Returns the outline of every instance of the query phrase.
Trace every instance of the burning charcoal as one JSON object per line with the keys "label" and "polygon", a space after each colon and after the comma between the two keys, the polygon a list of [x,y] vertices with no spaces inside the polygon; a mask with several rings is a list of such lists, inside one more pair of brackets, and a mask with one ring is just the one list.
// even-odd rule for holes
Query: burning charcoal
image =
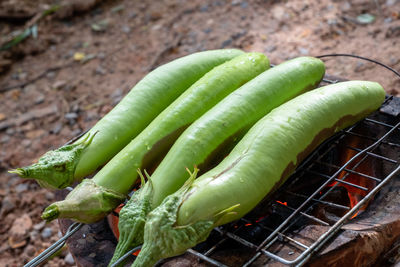
{"label": "burning charcoal", "polygon": [[262,227],[262,225],[257,223],[251,224],[253,223],[247,223],[238,231],[237,235],[246,240],[254,244],[260,244],[270,233],[271,232]]}
{"label": "burning charcoal", "polygon": [[[331,224],[334,223],[344,215],[348,210],[341,208],[321,203],[315,204],[312,214],[314,216]],[[332,191],[322,200],[324,201],[344,206],[349,207],[350,202],[348,194],[346,188],[341,186],[337,186],[334,188],[328,187],[327,190],[332,189]],[[322,196],[325,192],[321,192]]]}
{"label": "burning charcoal", "polygon": [[223,237],[220,233],[216,231],[212,231],[209,236],[207,240],[204,242],[200,243],[193,248],[193,249],[202,253],[204,253],[208,250],[215,244],[220,241]]}
{"label": "burning charcoal", "polygon": [[[348,194],[346,188],[345,188],[341,186],[336,186],[324,199],[324,201],[331,202],[345,206],[348,206],[349,204],[349,199]],[[324,192],[321,193],[324,194]]]}

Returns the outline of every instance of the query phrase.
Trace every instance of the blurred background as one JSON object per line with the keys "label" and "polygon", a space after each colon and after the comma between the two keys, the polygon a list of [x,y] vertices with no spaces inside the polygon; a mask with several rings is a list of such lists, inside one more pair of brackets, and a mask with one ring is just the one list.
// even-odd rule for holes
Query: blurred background
{"label": "blurred background", "polygon": [[[6,172],[11,168],[30,164],[46,151],[58,147],[90,127],[113,107],[129,90],[133,85],[152,69],[175,58],[202,50],[234,47],[249,51],[264,52],[274,65],[290,58],[306,55],[315,56],[334,53],[348,53],[375,59],[400,71],[400,0],[311,1],[303,0],[280,1],[222,0],[180,0],[148,1],[123,0],[113,1],[89,0],[60,1],[50,0],[1,0],[0,6],[0,224],[0,266],[19,266],[27,262],[59,238],[57,221],[47,224],[40,219],[40,214],[45,207],[55,200],[55,192],[39,188],[36,182],[19,178]],[[392,73],[374,64],[349,58],[338,57],[325,59],[328,74],[350,79],[364,79],[381,82],[388,94],[400,95],[400,80]],[[44,266],[74,266],[72,257],[65,248]]]}

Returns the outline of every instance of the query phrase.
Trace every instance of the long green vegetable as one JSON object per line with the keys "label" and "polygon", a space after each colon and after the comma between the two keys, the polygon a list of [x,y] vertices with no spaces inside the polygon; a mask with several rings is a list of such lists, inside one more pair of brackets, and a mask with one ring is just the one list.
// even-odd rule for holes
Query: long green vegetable
{"label": "long green vegetable", "polygon": [[104,117],[87,133],[74,143],[46,153],[41,157],[37,163],[27,167],[23,167],[9,172],[16,173],[22,177],[36,179],[41,186],[49,188],[63,188],[70,185],[75,181],[79,181],[85,176],[91,173],[108,161],[145,128],[154,118],[197,80],[214,67],[244,53],[242,51],[233,49],[226,50],[214,50],[192,54],[178,59],[159,67],[144,77],[127,95],[121,102]]}
{"label": "long green vegetable", "polygon": [[258,53],[248,53],[239,56],[215,68],[202,77],[169,106],[158,116],[133,140],[123,149],[104,167],[97,173],[93,179],[86,179],[79,185],[63,200],[52,204],[44,212],[42,218],[50,220],[60,217],[72,218],[81,222],[89,223],[101,219],[125,199],[126,195],[132,187],[137,178],[137,168],[146,168],[146,163],[158,155],[164,155],[166,151],[178,137],[184,129],[227,95],[268,68],[269,62],[265,55]]}
{"label": "long green vegetable", "polygon": [[317,89],[299,96],[275,109],[255,124],[226,158],[215,168],[195,180],[195,171],[189,181],[179,190],[165,199],[163,203],[149,214],[146,223],[144,233],[144,244],[138,257],[132,266],[152,266],[158,259],[181,254],[187,249],[206,239],[213,227],[235,220],[243,216],[259,203],[276,186],[281,184],[304,158],[325,139],[337,131],[354,123],[379,107],[384,99],[385,93],[383,89],[378,83],[362,81],[352,81],[332,85]]}
{"label": "long green vegetable", "polygon": [[256,122],[274,108],[305,91],[316,87],[323,77],[325,69],[323,62],[318,59],[309,57],[300,57],[281,64],[261,74],[229,95],[185,130],[172,147],[151,177],[151,183],[147,183],[143,189],[138,190],[127,204],[121,211],[119,225],[120,239],[111,263],[116,260],[127,251],[143,241],[143,231],[146,214],[159,205],[165,197],[180,188],[188,177],[185,167],[195,165],[204,166],[216,152],[230,147]]}

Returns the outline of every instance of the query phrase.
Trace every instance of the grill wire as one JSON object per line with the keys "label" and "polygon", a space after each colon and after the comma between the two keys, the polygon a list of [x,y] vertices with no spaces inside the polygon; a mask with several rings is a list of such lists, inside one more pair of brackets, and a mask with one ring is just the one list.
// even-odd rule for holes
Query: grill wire
{"label": "grill wire", "polygon": [[[290,266],[301,266],[329,240],[355,214],[386,184],[400,171],[400,161],[373,152],[382,143],[399,149],[400,144],[386,141],[389,136],[400,133],[400,121],[393,125],[368,117],[352,126],[341,131],[321,144],[314,152],[305,159],[288,180],[293,184],[300,182],[305,173],[311,173],[325,178],[325,182],[309,196],[297,192],[283,191],[285,193],[303,199],[299,207],[294,208],[287,205],[279,205],[291,212],[285,220],[276,228],[271,228],[260,225],[262,229],[271,233],[259,244],[247,240],[239,234],[240,230],[249,225],[258,225],[255,221],[249,220],[246,216],[233,223],[215,228],[211,234],[219,236],[219,240],[214,242],[203,252],[196,250],[197,246],[192,249],[188,249],[187,252],[214,266],[224,267],[228,266],[212,258],[212,254],[227,241],[232,240],[253,251],[253,256],[240,266],[248,267],[263,255]],[[324,200],[326,196],[340,184],[345,184],[366,192],[367,188],[345,181],[349,174],[355,174],[375,181],[377,185],[352,208],[336,203]],[[321,161],[323,157],[338,145],[343,138],[348,135],[353,135],[367,139],[374,139],[374,143],[366,148],[348,147],[358,153],[341,166],[333,166],[329,163]],[[303,216],[315,223],[329,227],[312,245],[306,245],[292,238],[289,230]],[[25,265],[23,267],[31,267],[38,266],[60,250],[65,244],[67,239],[79,230],[85,224],[81,223],[74,223],[69,227],[64,236],[54,243],[48,248]],[[393,164],[393,170],[384,178],[374,177],[355,170],[368,156]],[[348,211],[332,225],[308,213],[312,207],[311,203],[320,203],[332,207]],[[302,251],[295,259],[289,260],[281,257],[267,250],[278,243],[289,244]],[[378,139],[351,131],[361,123],[368,123],[373,125],[387,127],[384,135]],[[329,165],[338,169],[332,176],[310,169],[314,164]],[[373,62],[390,70],[400,77],[399,73],[391,68],[379,62],[358,56],[344,54],[321,55],[320,58],[331,56],[348,56]],[[114,267],[129,257],[136,258],[131,254],[141,249],[141,245],[129,251],[110,267]],[[339,80],[323,79],[323,83],[330,84],[337,83]],[[323,194],[319,193],[334,181],[337,182]],[[271,207],[276,206],[276,200],[272,200],[265,204]],[[389,96],[383,105],[388,104],[394,97]],[[74,142],[86,132],[69,141],[67,144]],[[351,163],[361,158],[353,167],[347,168]],[[347,172],[343,177],[337,178],[343,171]],[[321,153],[322,148],[327,149]],[[163,263],[164,259],[157,263]],[[281,191],[286,189],[277,189]]]}

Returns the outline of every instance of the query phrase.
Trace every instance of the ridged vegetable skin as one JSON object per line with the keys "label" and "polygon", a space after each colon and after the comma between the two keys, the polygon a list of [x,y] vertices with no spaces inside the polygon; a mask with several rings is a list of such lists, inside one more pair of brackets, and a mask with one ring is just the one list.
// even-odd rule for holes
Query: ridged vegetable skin
{"label": "ridged vegetable skin", "polygon": [[74,143],[46,153],[40,158],[38,162],[30,166],[19,168],[10,172],[19,174],[22,178],[37,179],[38,183],[43,187],[60,189],[69,186],[75,181],[79,181],[85,176],[93,172],[109,160],[116,154],[136,136],[163,110],[195,82],[212,68],[244,53],[235,49],[227,49],[225,50],[214,50],[196,53],[178,59],[159,67],[147,75],[133,87],[129,93],[123,98],[119,104],[104,117],[87,133]]}
{"label": "ridged vegetable skin", "polygon": [[260,53],[246,53],[216,67],[206,74],[195,83],[153,120],[143,131],[124,148],[91,179],[85,179],[64,200],[51,204],[44,212],[42,218],[49,220],[59,217],[73,218],[78,221],[88,223],[97,221],[109,213],[125,199],[126,195],[133,186],[137,178],[137,169],[146,167],[146,161],[157,156],[164,156],[166,152],[183,130],[227,95],[262,72],[269,68],[269,61],[266,56]]}
{"label": "ridged vegetable skin", "polygon": [[378,108],[384,100],[385,94],[383,89],[378,83],[363,81],[352,81],[331,85],[317,89],[299,96],[275,109],[255,124],[226,158],[215,168],[193,181],[195,173],[190,181],[175,193],[166,198],[162,204],[149,214],[145,227],[143,247],[133,266],[152,266],[158,259],[181,254],[187,249],[206,239],[213,227],[238,219],[255,207],[271,190],[282,183],[302,160],[325,139],[334,133],[354,123]]}
{"label": "ridged vegetable skin", "polygon": [[324,75],[325,67],[321,60],[310,57],[301,57],[286,62],[266,71],[233,92],[201,117],[185,130],[171,148],[168,153],[152,175],[151,182],[147,183],[143,189],[136,191],[134,195],[121,211],[119,225],[120,239],[113,258],[112,263],[131,248],[141,243],[143,238],[143,230],[145,219],[145,215],[160,204],[165,197],[179,189],[189,176],[185,167],[197,165],[201,168],[211,161],[214,155],[231,149],[253,124],[274,108],[299,94],[316,87]]}

